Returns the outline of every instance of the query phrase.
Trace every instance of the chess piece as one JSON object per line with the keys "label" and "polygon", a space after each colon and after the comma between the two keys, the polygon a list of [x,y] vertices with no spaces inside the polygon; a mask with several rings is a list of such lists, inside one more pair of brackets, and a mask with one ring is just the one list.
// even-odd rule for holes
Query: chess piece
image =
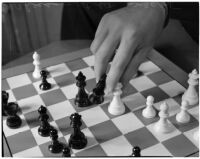
{"label": "chess piece", "polygon": [[6,109],[8,105],[8,101],[9,95],[6,91],[2,91],[2,112],[3,116],[6,116],[5,109]]}
{"label": "chess piece", "polygon": [[71,155],[70,148],[66,146],[66,147],[63,148],[62,153],[62,157],[71,157]]}
{"label": "chess piece", "polygon": [[199,76],[197,71],[195,68],[192,72],[192,73],[189,74],[189,78],[188,82],[189,86],[187,90],[185,92],[182,97],[182,100],[185,100],[189,102],[189,105],[194,105],[198,103],[198,100],[199,98],[195,87],[198,85],[198,80]]}
{"label": "chess piece", "polygon": [[40,73],[42,78],[42,82],[39,87],[40,87],[41,90],[47,90],[51,89],[51,85],[49,82],[48,84],[47,77],[49,73],[45,70],[42,70]]}
{"label": "chess piece", "polygon": [[41,72],[40,63],[40,55],[36,52],[34,52],[33,57],[34,61],[33,62],[34,67],[35,66],[33,74],[32,74],[35,79],[39,79],[41,77],[40,70]]}
{"label": "chess piece", "polygon": [[120,115],[124,113],[125,111],[125,107],[120,97],[121,93],[122,95],[121,87],[122,89],[122,84],[120,83],[118,83],[113,93],[113,95],[114,95],[112,100],[109,106],[108,107],[108,112],[113,115]]}
{"label": "chess piece", "polygon": [[169,116],[169,112],[168,114],[169,108],[169,107],[166,102],[164,102],[160,105],[160,109],[159,116],[160,118],[158,122],[156,124],[155,122],[155,127],[154,127],[156,132],[161,133],[168,133],[172,131],[172,129],[171,125],[167,119]]}
{"label": "chess piece", "polygon": [[181,106],[181,111],[180,112],[176,114],[176,120],[180,123],[188,123],[190,120],[190,116],[188,112],[187,112],[189,105],[188,101],[182,101]]}
{"label": "chess piece", "polygon": [[143,117],[147,118],[151,118],[155,117],[156,113],[156,112],[153,106],[154,101],[154,97],[152,96],[148,96],[146,102],[146,107],[147,108],[143,109],[142,113]]}
{"label": "chess piece", "polygon": [[7,126],[13,129],[18,128],[21,126],[22,122],[21,118],[17,115],[18,107],[18,105],[16,103],[12,102],[10,102],[5,110],[5,112],[8,116],[6,122]]}
{"label": "chess piece", "polygon": [[84,148],[87,144],[87,140],[85,136],[81,131],[80,128],[82,124],[81,119],[81,115],[77,114],[79,113],[75,113],[71,115],[70,118],[71,121],[70,124],[73,129],[73,133],[70,136],[69,140],[68,144],[69,142],[69,147],[73,148],[74,149],[80,149]]}
{"label": "chess piece", "polygon": [[54,128],[49,124],[48,120],[49,118],[49,117],[47,113],[47,111],[46,107],[45,107],[41,105],[39,109],[38,110],[39,115],[40,113],[39,117],[40,125],[38,129],[38,134],[44,137],[46,137],[50,135],[50,130]]}
{"label": "chess piece", "polygon": [[199,140],[199,128],[198,130],[194,132],[193,137],[194,139],[198,144]]}
{"label": "chess piece", "polygon": [[83,74],[82,72],[79,72],[78,76],[76,78],[77,81],[76,84],[79,89],[77,95],[76,95],[74,103],[79,107],[85,107],[90,105],[90,102],[88,98],[88,95],[85,90],[86,82],[85,83],[86,78]]}
{"label": "chess piece", "polygon": [[48,148],[51,153],[58,153],[62,152],[64,145],[58,141],[58,133],[56,129],[51,129],[50,132],[50,137],[52,141]]}
{"label": "chess piece", "polygon": [[96,86],[93,90],[93,91],[89,96],[90,103],[95,104],[99,104],[103,103],[104,99],[104,91],[106,83],[106,79],[107,75],[105,73],[100,79]]}
{"label": "chess piece", "polygon": [[133,147],[132,151],[132,155],[131,156],[137,157],[141,157],[141,152],[140,154],[141,150],[138,146],[134,146],[136,147]]}

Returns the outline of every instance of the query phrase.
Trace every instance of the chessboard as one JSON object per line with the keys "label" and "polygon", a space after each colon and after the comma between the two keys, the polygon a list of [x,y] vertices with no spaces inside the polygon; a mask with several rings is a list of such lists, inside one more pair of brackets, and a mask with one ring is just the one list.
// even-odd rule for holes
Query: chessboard
{"label": "chessboard", "polygon": [[[3,74],[2,85],[2,89],[9,93],[9,102],[16,102],[19,106],[19,115],[22,120],[21,128],[11,129],[6,125],[6,117],[3,117],[3,131],[9,150],[13,157],[61,157],[62,153],[54,154],[48,151],[48,147],[51,141],[50,137],[42,137],[38,134],[39,120],[38,108],[42,105],[46,106],[49,117],[49,123],[58,130],[58,140],[67,145],[72,130],[69,117],[73,113],[78,112],[82,117],[82,123],[81,130],[87,138],[88,142],[86,148],[78,150],[71,149],[72,156],[131,156],[133,146],[140,146],[142,156],[171,156],[180,157],[191,156],[199,152],[199,144],[193,138],[193,134],[199,127],[199,109],[198,105],[192,106],[188,111],[191,118],[190,122],[186,124],[181,124],[176,122],[176,113],[180,111],[181,97],[183,93],[187,88],[187,74],[185,73],[157,52],[153,50],[145,61],[139,66],[140,75],[130,80],[123,92],[122,99],[126,109],[124,114],[117,116],[110,115],[108,111],[108,106],[113,96],[105,96],[105,100],[102,104],[85,107],[78,107],[73,103],[78,90],[75,78],[80,71],[85,75],[87,84],[85,88],[88,93],[92,91],[96,84],[94,70],[94,56],[90,53],[89,49],[85,49],[76,54],[81,55],[74,58],[68,57],[66,58],[60,57],[56,60],[50,59],[42,62],[42,66],[50,73],[47,80],[52,84],[52,89],[45,91],[40,90],[39,86],[41,79],[36,80],[32,76],[33,69],[27,71],[27,67],[23,66],[17,73],[14,68]],[[147,119],[142,116],[142,111],[145,106],[147,95],[152,95],[155,99],[154,107],[158,110],[161,103],[165,100],[169,106],[169,121],[173,126],[173,132],[165,134],[158,134],[154,131],[153,126],[159,119],[158,115],[152,119]]]}

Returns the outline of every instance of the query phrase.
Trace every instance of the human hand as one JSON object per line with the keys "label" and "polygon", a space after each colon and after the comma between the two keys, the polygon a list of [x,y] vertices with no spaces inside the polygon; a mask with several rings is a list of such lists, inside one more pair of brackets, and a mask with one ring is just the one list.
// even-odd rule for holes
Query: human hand
{"label": "human hand", "polygon": [[140,64],[144,59],[146,55],[152,48],[155,42],[162,30],[165,18],[165,12],[164,8],[159,5],[155,3],[137,3],[134,5],[128,6],[114,11],[107,14],[102,18],[97,30],[93,41],[90,48],[95,55],[95,67],[96,80],[98,81],[102,75],[106,72],[107,66],[112,59],[112,64],[109,72],[107,77],[106,86],[106,92],[109,93],[113,91],[116,85],[120,81],[124,85],[128,84],[127,83],[136,72]]}

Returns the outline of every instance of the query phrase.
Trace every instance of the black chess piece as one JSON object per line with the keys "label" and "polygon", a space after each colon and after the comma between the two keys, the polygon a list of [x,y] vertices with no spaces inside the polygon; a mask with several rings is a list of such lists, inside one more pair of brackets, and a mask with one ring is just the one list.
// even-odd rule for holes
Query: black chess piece
{"label": "black chess piece", "polygon": [[141,150],[140,147],[136,146],[134,147],[133,147],[132,151],[132,155],[131,156],[137,157],[141,157],[141,153],[140,155]]}
{"label": "black chess piece", "polygon": [[42,78],[42,82],[39,86],[41,90],[47,90],[51,89],[51,84],[47,81],[47,77],[49,73],[50,72],[45,71],[47,70],[42,70],[40,73]]}
{"label": "black chess piece", "polygon": [[69,147],[73,148],[74,149],[80,149],[84,148],[87,144],[87,140],[85,136],[81,131],[80,128],[82,124],[81,119],[81,115],[77,114],[79,113],[75,113],[71,115],[70,118],[71,121],[70,124],[73,129],[73,132],[70,137],[68,143],[69,143]]}
{"label": "black chess piece", "polygon": [[105,73],[100,79],[96,85],[96,86],[93,90],[91,94],[89,96],[90,103],[95,104],[100,104],[104,102],[104,91],[106,84],[106,79],[107,75]]}
{"label": "black chess piece", "polygon": [[58,153],[62,152],[64,145],[58,141],[58,133],[56,129],[51,129],[50,132],[50,137],[52,140],[52,141],[48,148],[51,153]]}
{"label": "black chess piece", "polygon": [[49,118],[49,117],[47,113],[47,111],[46,107],[45,107],[41,105],[39,109],[38,110],[39,115],[40,113],[39,118],[39,120],[41,123],[38,129],[38,134],[44,137],[46,137],[50,135],[50,130],[54,128],[49,124],[48,120]]}
{"label": "black chess piece", "polygon": [[79,107],[85,107],[90,105],[90,102],[88,98],[88,95],[85,90],[86,82],[85,83],[86,78],[83,74],[82,72],[79,72],[78,76],[76,78],[77,81],[76,84],[79,89],[77,95],[76,95],[74,103]]}
{"label": "black chess piece", "polygon": [[6,109],[8,105],[8,102],[9,94],[5,91],[3,89],[2,94],[2,115],[5,116],[6,116],[5,109]]}
{"label": "black chess piece", "polygon": [[62,157],[71,157],[71,155],[70,148],[66,146],[65,146],[62,151]]}
{"label": "black chess piece", "polygon": [[19,108],[18,104],[14,103],[15,102],[11,102],[9,103],[8,104],[8,105],[5,110],[5,112],[8,116],[6,122],[7,126],[13,129],[18,128],[21,126],[22,122],[21,118],[17,115],[18,109]]}

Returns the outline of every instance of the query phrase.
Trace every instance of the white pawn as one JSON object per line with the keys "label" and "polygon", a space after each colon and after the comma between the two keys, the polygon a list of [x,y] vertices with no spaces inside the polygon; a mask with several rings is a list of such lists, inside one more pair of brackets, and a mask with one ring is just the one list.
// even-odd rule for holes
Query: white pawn
{"label": "white pawn", "polygon": [[155,117],[156,113],[156,112],[153,106],[154,101],[154,97],[152,96],[148,96],[146,102],[146,107],[147,108],[143,109],[142,113],[143,117],[147,118],[151,118]]}
{"label": "white pawn", "polygon": [[40,71],[41,73],[40,62],[40,55],[36,52],[34,52],[33,56],[34,62],[33,60],[33,64],[35,67],[33,74],[32,74],[35,79],[39,79],[41,76]]}
{"label": "white pawn", "polygon": [[198,85],[198,80],[199,76],[196,69],[195,68],[192,72],[192,73],[189,74],[189,78],[188,82],[189,86],[187,90],[185,92],[182,97],[182,100],[187,100],[189,104],[190,105],[194,105],[198,103],[198,95],[195,87]]}
{"label": "white pawn", "polygon": [[120,97],[121,93],[122,95],[121,87],[122,89],[122,84],[120,83],[118,83],[113,93],[113,95],[114,95],[112,100],[108,108],[108,112],[113,115],[120,115],[124,113],[125,111],[125,107]]}
{"label": "white pawn", "polygon": [[181,111],[180,112],[176,114],[176,118],[177,122],[182,123],[188,123],[190,120],[190,116],[188,112],[187,112],[189,105],[188,101],[182,101],[181,106]]}
{"label": "white pawn", "polygon": [[167,120],[169,116],[168,110],[169,112],[169,107],[166,102],[164,102],[160,105],[160,109],[159,116],[160,118],[158,122],[156,124],[155,122],[154,128],[157,133],[168,133],[172,131],[172,127],[168,120]]}
{"label": "white pawn", "polygon": [[194,132],[193,137],[195,141],[199,142],[199,128],[198,130]]}

